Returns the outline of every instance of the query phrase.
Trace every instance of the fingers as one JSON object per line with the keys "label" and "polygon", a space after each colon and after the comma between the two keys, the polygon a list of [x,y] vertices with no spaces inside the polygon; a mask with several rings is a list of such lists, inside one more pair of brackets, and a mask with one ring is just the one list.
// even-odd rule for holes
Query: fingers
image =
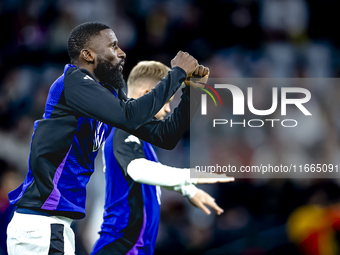
{"label": "fingers", "polygon": [[209,68],[208,67],[204,67],[203,73],[203,77],[206,76],[208,76],[210,72]]}
{"label": "fingers", "polygon": [[231,182],[235,181],[235,178],[233,177],[227,177],[229,176],[225,177],[219,178],[218,177],[217,182],[221,182],[226,183],[227,182]]}
{"label": "fingers", "polygon": [[175,57],[171,62],[171,67],[178,66],[182,68],[187,74],[189,76],[194,72],[198,65],[198,61],[192,56],[188,53],[187,52],[179,51]]}
{"label": "fingers", "polygon": [[198,70],[198,75],[201,77],[205,76],[203,74],[204,70],[204,66],[202,65],[201,65],[197,68]]}
{"label": "fingers", "polygon": [[204,191],[200,189],[199,188],[195,196],[191,200],[192,203],[196,206],[202,209],[206,214],[210,215],[211,212],[210,211],[205,205],[209,206],[215,210],[218,215],[219,215],[224,212],[222,208],[219,207],[216,203],[214,198]]}
{"label": "fingers", "polygon": [[[187,52],[179,51],[175,57],[171,61],[171,67],[178,66],[183,68],[187,73],[188,77],[202,78],[205,77],[207,78],[209,75],[209,68],[202,66],[204,65],[199,65],[197,60]],[[184,61],[186,62],[184,64],[183,60]]]}
{"label": "fingers", "polygon": [[213,198],[212,197],[210,198],[212,199],[207,201],[207,205],[208,205],[215,210],[218,215],[222,214],[224,211],[223,209],[218,206]]}
{"label": "fingers", "polygon": [[203,77],[209,75],[210,70],[208,70],[210,69],[202,65],[198,65],[200,66],[196,67],[195,71],[193,72],[193,76],[196,77],[202,78]]}
{"label": "fingers", "polygon": [[236,181],[234,177],[230,177],[225,175],[221,175],[213,173],[204,173],[202,174],[201,174],[197,181],[197,184],[207,184],[220,183],[224,183]]}
{"label": "fingers", "polygon": [[197,180],[197,184],[207,184],[222,183],[233,182],[235,179],[232,177],[226,177],[224,178],[200,178]]}
{"label": "fingers", "polygon": [[203,77],[204,66],[202,65],[198,65],[200,66],[196,67],[195,71],[193,72],[193,76],[196,77]]}
{"label": "fingers", "polygon": [[200,201],[197,205],[199,208],[203,210],[203,212],[204,212],[208,215],[212,214],[211,213],[209,209],[201,202]]}

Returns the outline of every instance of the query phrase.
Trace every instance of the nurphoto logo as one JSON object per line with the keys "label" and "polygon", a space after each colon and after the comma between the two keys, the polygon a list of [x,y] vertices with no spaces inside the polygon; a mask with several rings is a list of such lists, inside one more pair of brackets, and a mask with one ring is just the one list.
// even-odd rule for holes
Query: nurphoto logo
{"label": "nurphoto logo", "polygon": [[[311,95],[310,91],[304,88],[294,87],[281,87],[279,92],[278,87],[272,87],[272,103],[270,109],[255,109],[253,101],[253,87],[247,87],[247,102],[248,110],[253,114],[259,116],[267,116],[272,114],[278,109],[279,93],[280,91],[281,111],[281,116],[287,116],[287,105],[293,105],[299,109],[305,116],[313,116],[304,105],[306,103],[311,99]],[[203,84],[215,94],[219,101],[222,107],[222,101],[219,95],[215,89],[227,89],[231,92],[233,102],[232,111],[233,115],[245,115],[245,95],[239,87],[229,84],[214,84],[215,90],[211,85]],[[283,127],[294,127],[298,125],[297,120],[293,119],[251,119],[247,121],[244,119],[240,122],[236,122],[231,119],[213,119],[213,128],[217,125],[224,125],[230,123],[230,127],[238,125],[253,127],[260,127],[264,126],[265,122],[271,123],[271,127],[274,127],[276,122],[280,122]],[[206,89],[199,88],[206,93],[201,95],[201,115],[207,115],[207,94],[210,96],[214,102],[215,106],[217,106],[216,100],[211,92]],[[295,94],[298,98],[292,98],[288,96],[290,94]]]}

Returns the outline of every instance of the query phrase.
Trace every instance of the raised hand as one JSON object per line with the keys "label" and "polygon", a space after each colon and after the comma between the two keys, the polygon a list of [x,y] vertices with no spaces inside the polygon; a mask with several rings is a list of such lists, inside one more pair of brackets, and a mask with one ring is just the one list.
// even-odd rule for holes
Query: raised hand
{"label": "raised hand", "polygon": [[191,203],[192,204],[197,207],[203,210],[206,214],[210,215],[211,213],[209,209],[205,206],[207,205],[214,209],[218,215],[219,215],[224,212],[222,208],[219,207],[216,203],[214,198],[204,191],[200,189],[199,188],[196,194],[193,198],[189,199]]}
{"label": "raised hand", "polygon": [[196,88],[203,88],[205,83],[207,83],[210,71],[209,68],[202,65],[198,65],[195,70],[189,77],[189,74],[186,80],[185,79],[185,84],[188,86],[192,86]]}
{"label": "raised hand", "polygon": [[171,68],[178,66],[182,68],[187,74],[187,76],[191,76],[192,74],[195,70],[198,65],[198,63],[196,59],[192,56],[186,52],[180,51],[179,51],[175,57],[171,60]]}

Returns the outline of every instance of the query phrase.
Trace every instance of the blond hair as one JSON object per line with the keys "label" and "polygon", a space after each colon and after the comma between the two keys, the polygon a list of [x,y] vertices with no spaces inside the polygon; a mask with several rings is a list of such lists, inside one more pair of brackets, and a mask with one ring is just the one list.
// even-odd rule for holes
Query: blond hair
{"label": "blond hair", "polygon": [[170,70],[170,68],[163,64],[157,61],[141,61],[134,67],[130,73],[129,78],[128,76],[127,84],[129,87],[133,87],[142,84],[138,81],[143,80],[156,80],[158,81],[162,79]]}

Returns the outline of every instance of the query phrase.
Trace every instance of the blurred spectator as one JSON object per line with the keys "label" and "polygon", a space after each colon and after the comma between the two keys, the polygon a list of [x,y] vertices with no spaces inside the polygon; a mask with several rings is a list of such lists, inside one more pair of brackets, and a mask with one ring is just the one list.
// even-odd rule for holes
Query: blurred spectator
{"label": "blurred spectator", "polygon": [[27,116],[24,116],[18,120],[13,128],[10,132],[4,132],[0,130],[0,157],[5,159],[13,165],[19,170],[21,174],[26,174],[28,167],[28,154],[30,147],[31,137],[33,130],[33,120]]}
{"label": "blurred spectator", "polygon": [[291,239],[294,242],[298,245],[302,253],[308,255],[334,255],[339,254],[340,248],[339,242],[340,224],[340,209],[339,204],[340,194],[340,190],[336,183],[329,182],[322,182],[312,186],[307,204],[304,205],[296,209],[290,216],[288,220],[288,232]]}
{"label": "blurred spectator", "polygon": [[20,183],[21,179],[17,172],[5,161],[0,158],[0,255],[7,255],[7,249],[6,242],[7,236],[6,232],[7,230],[7,226],[11,219],[14,213],[15,207],[9,204],[8,196],[8,192],[16,188]]}

